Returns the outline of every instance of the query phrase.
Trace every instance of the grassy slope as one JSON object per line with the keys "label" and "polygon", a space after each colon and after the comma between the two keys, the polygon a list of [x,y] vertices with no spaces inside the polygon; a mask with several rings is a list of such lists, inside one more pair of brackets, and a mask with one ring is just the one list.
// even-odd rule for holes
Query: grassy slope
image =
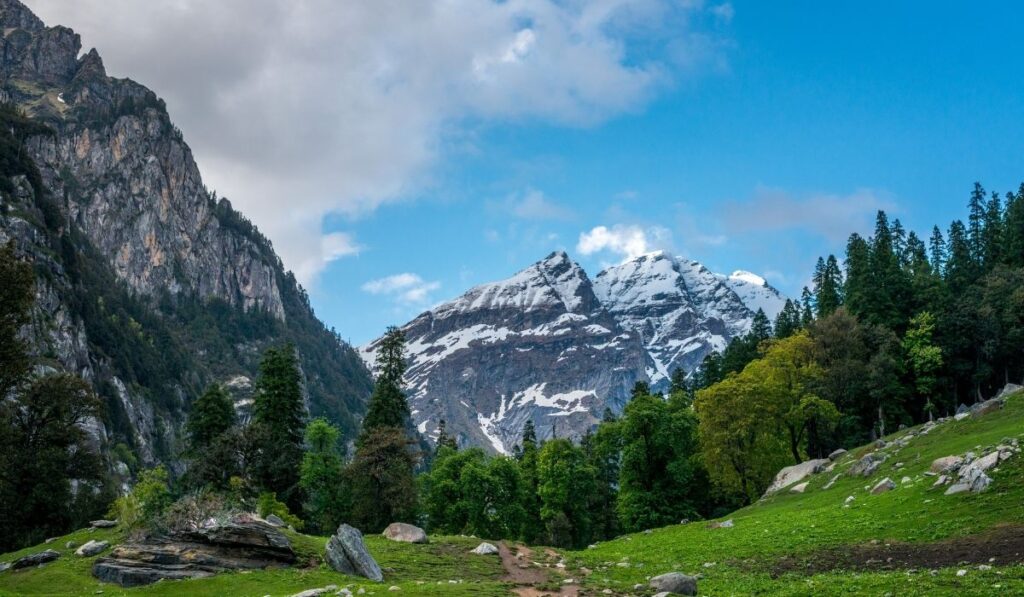
{"label": "grassy slope", "polygon": [[[1005,566],[982,572],[972,566],[965,577],[956,577],[957,568],[911,573],[905,571],[861,573],[843,572],[807,576],[792,574],[772,579],[767,570],[782,555],[810,556],[817,548],[863,544],[873,541],[927,542],[982,532],[1001,524],[1024,524],[1024,455],[1016,455],[990,474],[994,482],[986,493],[943,496],[944,489],[930,489],[935,478],[923,475],[934,459],[992,446],[1011,436],[1024,440],[1024,393],[1010,397],[1004,410],[983,417],[945,423],[893,453],[871,478],[841,476],[832,488],[824,491],[823,486],[868,449],[855,450],[838,460],[835,472],[812,476],[805,494],[785,492],[730,515],[736,525],[732,528],[710,529],[703,523],[675,526],[619,538],[571,555],[569,564],[591,568],[588,586],[624,591],[666,571],[703,574],[700,593],[717,595],[744,594],[797,595],[820,594],[930,595],[939,594],[1024,594],[1024,566]],[[877,496],[865,491],[886,476],[900,485],[894,490]],[[856,499],[849,508],[843,508],[843,501],[852,494]],[[906,431],[889,436],[890,441],[904,435]],[[913,481],[901,485],[904,475]]]}
{"label": "grassy slope", "polygon": [[[10,561],[20,556],[50,548],[62,552],[59,560],[40,568],[0,573],[0,595],[86,595],[102,591],[102,595],[143,595],[238,596],[289,595],[305,590],[333,584],[351,589],[355,593],[361,586],[369,593],[385,594],[391,585],[403,588],[403,594],[504,596],[509,594],[508,585],[498,580],[503,574],[499,559],[493,556],[477,556],[466,553],[479,544],[480,540],[458,537],[436,537],[429,545],[414,545],[391,542],[378,536],[366,536],[367,546],[385,572],[385,583],[378,584],[336,573],[322,564],[310,569],[284,569],[223,574],[212,578],[175,582],[164,582],[129,590],[96,581],[90,574],[93,559],[74,556],[74,549],[65,549],[64,544],[71,539],[80,545],[90,539],[105,539],[115,543],[121,538],[117,530],[94,531],[82,530],[60,538],[47,545],[37,546],[0,557],[1,561]],[[295,533],[290,538],[301,559],[319,558],[326,543],[326,538],[308,536]]]}
{"label": "grassy slope", "polygon": [[[804,494],[783,493],[732,514],[735,528],[710,529],[703,523],[669,527],[605,542],[592,549],[566,554],[571,575],[578,577],[574,568],[585,567],[593,571],[584,582],[595,594],[608,587],[616,593],[630,593],[635,583],[646,583],[648,577],[672,570],[702,574],[701,593],[713,595],[828,595],[832,594],[955,595],[1024,594],[1024,566],[997,566],[984,572],[972,566],[965,577],[956,577],[958,567],[921,572],[838,572],[810,575],[789,574],[772,579],[769,566],[782,555],[811,556],[817,549],[878,541],[927,542],[982,532],[1002,524],[1024,525],[1024,455],[1018,455],[990,473],[994,482],[987,493],[944,496],[941,489],[929,489],[934,479],[923,474],[934,459],[994,445],[1009,437],[1024,438],[1024,393],[1010,398],[1004,410],[981,418],[942,424],[930,433],[913,439],[907,447],[894,451],[872,478],[842,476],[829,491],[822,487],[835,473],[816,474]],[[395,543],[369,536],[367,544],[385,571],[385,585],[359,582],[323,567],[228,574],[209,579],[158,584],[129,591],[96,582],[89,574],[92,559],[82,559],[62,547],[70,539],[80,544],[91,538],[119,540],[118,532],[82,530],[44,545],[0,556],[0,562],[53,547],[63,553],[57,562],[37,569],[0,573],[0,594],[89,594],[102,590],[104,595],[289,595],[305,589],[335,584],[382,594],[392,585],[399,585],[405,594],[468,595],[507,595],[512,587],[498,580],[503,574],[497,558],[466,554],[479,540],[455,537],[437,537],[427,547]],[[317,558],[326,539],[294,534],[291,540],[303,559]],[[874,496],[865,490],[887,475],[899,483],[905,475],[913,480],[888,493]],[[841,472],[866,450],[855,450],[838,461],[836,472]],[[857,497],[849,509],[841,506],[849,494]]]}

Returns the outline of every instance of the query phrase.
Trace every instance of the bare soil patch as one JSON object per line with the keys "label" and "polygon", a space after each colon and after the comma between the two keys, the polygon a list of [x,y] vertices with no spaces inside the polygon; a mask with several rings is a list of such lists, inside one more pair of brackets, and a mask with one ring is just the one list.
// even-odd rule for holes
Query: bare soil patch
{"label": "bare soil patch", "polygon": [[773,577],[788,573],[814,574],[836,570],[882,571],[887,570],[928,569],[966,565],[988,564],[1001,566],[1024,563],[1024,526],[1016,525],[999,526],[984,533],[929,543],[881,542],[830,548],[793,556],[783,556],[769,566]]}

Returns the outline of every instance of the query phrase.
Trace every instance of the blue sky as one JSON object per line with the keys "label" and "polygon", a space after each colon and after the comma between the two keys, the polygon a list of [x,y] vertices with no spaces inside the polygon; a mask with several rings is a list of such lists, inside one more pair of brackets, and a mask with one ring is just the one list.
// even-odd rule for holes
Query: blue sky
{"label": "blue sky", "polygon": [[[761,274],[785,293],[798,294],[819,254],[841,251],[850,230],[868,231],[880,206],[916,230],[959,217],[975,179],[1000,192],[1015,189],[1024,176],[1024,37],[1019,30],[1024,12],[1017,3],[770,3],[737,1],[729,24],[716,30],[722,39],[717,63],[681,77],[640,108],[591,126],[575,127],[532,121],[480,125],[473,129],[472,147],[449,146],[427,187],[360,218],[328,217],[325,228],[352,233],[365,248],[357,254],[328,264],[311,296],[318,314],[358,345],[376,336],[389,324],[401,324],[433,303],[456,296],[473,285],[506,276],[557,249],[565,249],[593,275],[624,254],[610,250],[584,255],[577,249],[581,235],[598,226],[640,227],[652,248],[669,248],[723,272],[744,268]],[[396,292],[383,292],[385,284],[364,288],[367,282],[398,274],[416,276],[393,280]]]}
{"label": "blue sky", "polygon": [[819,255],[841,251],[850,231],[869,232],[879,207],[921,232],[960,216],[974,180],[1003,193],[1024,180],[1024,4],[1017,2],[767,2],[711,0],[304,0],[220,0],[216,3],[174,0],[25,0],[45,21],[74,27],[87,47],[98,47],[110,74],[140,80],[161,94],[194,152],[206,182],[256,223],[308,289],[318,315],[357,345],[474,285],[505,277],[556,250],[565,249],[592,274],[641,250],[669,249],[725,274],[739,268],[756,272],[788,295],[798,295]]}

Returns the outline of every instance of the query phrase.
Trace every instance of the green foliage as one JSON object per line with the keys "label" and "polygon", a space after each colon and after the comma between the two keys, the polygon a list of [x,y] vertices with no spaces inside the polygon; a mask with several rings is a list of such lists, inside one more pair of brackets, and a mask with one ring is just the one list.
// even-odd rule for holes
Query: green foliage
{"label": "green foliage", "polygon": [[706,504],[706,474],[697,459],[697,421],[690,409],[676,402],[667,402],[659,397],[647,395],[634,398],[626,407],[621,420],[616,423],[618,438],[608,438],[621,444],[621,460],[618,487],[617,510],[622,527],[629,531],[658,527],[687,518],[699,518]]}
{"label": "green foliage", "polygon": [[260,365],[260,374],[256,383],[253,416],[253,425],[262,435],[259,455],[254,472],[258,485],[265,490],[277,494],[287,503],[297,508],[301,506],[301,498],[298,485],[302,458],[302,447],[305,412],[302,393],[302,381],[294,348],[291,344],[278,348],[270,348],[265,352]]}
{"label": "green foliage", "polygon": [[283,502],[278,500],[276,495],[271,492],[263,492],[258,496],[257,503],[257,513],[264,518],[271,515],[275,515],[282,519],[286,524],[297,529],[303,528],[303,521],[291,513],[287,505]]}
{"label": "green foliage", "polygon": [[25,343],[19,333],[22,327],[30,320],[30,309],[34,299],[34,276],[30,265],[16,256],[13,240],[0,248],[0,397],[4,397],[25,379],[30,370],[31,362]]}
{"label": "green foliage", "polygon": [[235,414],[233,402],[225,390],[219,385],[213,384],[193,403],[192,410],[189,416],[187,426],[189,433],[192,451],[200,452],[208,448],[216,438],[229,430],[235,423]]}
{"label": "green foliage", "polygon": [[300,484],[306,495],[304,510],[308,528],[323,533],[333,532],[345,518],[349,508],[350,497],[343,476],[342,452],[340,446],[340,431],[323,418],[316,418],[307,425],[305,439],[307,449],[303,457],[300,478]]}
{"label": "green foliage", "polygon": [[931,395],[936,385],[939,371],[942,366],[942,349],[933,343],[933,338],[935,326],[935,318],[930,312],[924,311],[913,317],[903,341],[903,346],[909,366],[915,377],[915,386],[919,395],[927,397]]}
{"label": "green foliage", "polygon": [[160,517],[173,501],[168,484],[168,471],[161,465],[155,468],[142,471],[136,484],[128,494],[119,497],[112,503],[107,515],[117,520],[121,528],[127,530],[154,526]]}
{"label": "green foliage", "polygon": [[541,448],[538,457],[538,493],[541,504],[540,513],[547,543],[557,546],[573,546],[580,547],[588,544],[592,537],[592,517],[589,509],[590,497],[594,491],[596,471],[587,462],[583,451],[564,438],[547,441]]}
{"label": "green foliage", "polygon": [[409,426],[409,408],[402,387],[405,368],[404,347],[404,334],[399,328],[390,327],[378,345],[376,359],[376,369],[378,373],[374,390],[367,408],[367,413],[363,423],[363,435],[379,428],[389,427],[403,429]]}
{"label": "green foliage", "polygon": [[366,532],[373,533],[379,532],[392,522],[415,522],[417,503],[416,485],[413,474],[416,458],[412,452],[413,444],[403,430],[393,427],[381,427],[364,434],[353,459],[346,471],[346,476],[352,492],[352,506],[351,517],[354,525]]}
{"label": "green foliage", "polygon": [[446,533],[459,533],[491,538],[513,538],[519,535],[523,520],[523,482],[516,462],[506,457],[489,458],[478,447],[457,452],[447,447],[442,447],[431,471],[423,479],[423,506],[431,529]]}
{"label": "green foliage", "polygon": [[[15,395],[0,402],[0,534],[0,550],[7,550],[40,541],[84,522],[102,508],[109,497],[103,490],[103,471],[100,461],[83,429],[85,422],[100,415],[98,402],[87,384],[79,378],[68,374],[51,374],[25,381]],[[79,491],[73,492],[69,479],[79,479]]]}

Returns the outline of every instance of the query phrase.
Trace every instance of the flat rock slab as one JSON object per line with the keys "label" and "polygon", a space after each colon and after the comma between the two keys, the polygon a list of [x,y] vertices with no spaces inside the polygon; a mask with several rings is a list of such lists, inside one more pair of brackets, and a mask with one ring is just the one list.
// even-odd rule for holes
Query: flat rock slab
{"label": "flat rock slab", "polygon": [[393,541],[420,544],[424,544],[429,542],[429,538],[424,530],[414,525],[399,522],[390,524],[382,533],[384,537]]}
{"label": "flat rock slab", "polygon": [[90,522],[90,525],[94,528],[112,528],[118,525],[116,520],[102,520],[95,520]]}
{"label": "flat rock slab", "polygon": [[60,557],[60,553],[51,549],[45,551],[25,556],[11,562],[10,569],[19,569],[37,566],[54,561]]}
{"label": "flat rock slab", "polygon": [[175,580],[206,577],[230,570],[247,570],[286,566],[294,563],[296,558],[288,540],[279,530],[264,522],[247,517],[237,517],[230,522],[196,530],[149,537],[141,542],[116,546],[109,556],[98,559],[93,567],[93,575],[102,581],[116,583],[123,587],[143,586],[161,580]]}

